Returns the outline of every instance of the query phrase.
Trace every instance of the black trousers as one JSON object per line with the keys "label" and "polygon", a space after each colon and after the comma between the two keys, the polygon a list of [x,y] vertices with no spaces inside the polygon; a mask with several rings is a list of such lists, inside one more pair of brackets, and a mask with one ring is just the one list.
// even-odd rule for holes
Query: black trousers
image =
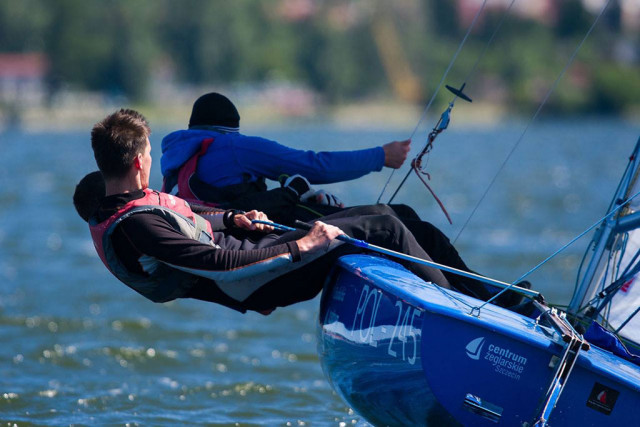
{"label": "black trousers", "polygon": [[[393,209],[385,205],[373,205],[346,209],[321,218],[318,220],[339,227],[348,235],[388,249],[464,270],[468,269],[446,236],[432,224],[415,219],[400,219]],[[342,244],[308,264],[281,276],[254,292],[245,302],[246,309],[261,311],[288,305],[313,298],[321,291],[327,276],[338,258],[343,255],[363,252],[363,249],[347,244]],[[423,265],[402,260],[397,261],[402,264],[424,280],[435,283],[443,287],[453,289],[484,299],[489,298],[489,293],[481,283],[460,280],[457,276]],[[271,235],[257,241],[254,247],[259,248],[299,239],[305,235],[305,231],[286,232],[279,236]]]}

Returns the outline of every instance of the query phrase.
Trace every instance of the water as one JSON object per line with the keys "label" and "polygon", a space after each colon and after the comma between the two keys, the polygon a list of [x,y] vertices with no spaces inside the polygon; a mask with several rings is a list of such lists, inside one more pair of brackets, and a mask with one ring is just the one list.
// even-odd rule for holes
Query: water
{"label": "water", "polygon": [[[9,132],[0,135],[0,361],[0,421],[40,424],[167,424],[366,425],[333,392],[321,371],[315,351],[315,333],[318,299],[278,311],[267,317],[256,314],[240,315],[228,309],[203,302],[187,300],[161,305],[150,303],[112,278],[95,255],[86,226],[74,212],[70,199],[76,182],[85,174],[95,169],[86,131],[44,134]],[[456,244],[473,269],[501,280],[512,281],[603,215],[640,130],[637,125],[615,121],[586,120],[538,124],[528,133]],[[440,137],[429,160],[433,188],[441,198],[455,222],[451,227],[417,178],[411,177],[396,200],[408,203],[454,238],[525,126],[517,122],[496,127],[476,129],[453,127]],[[315,128],[249,130],[294,146],[319,150],[362,148],[405,137],[408,132]],[[571,295],[577,266],[587,241],[582,240],[529,278],[552,302],[566,303]],[[350,205],[375,202],[389,172],[383,172],[353,182],[327,186]],[[166,130],[154,128],[152,186],[160,187],[159,143]],[[395,174],[390,189],[394,189],[405,171]]]}

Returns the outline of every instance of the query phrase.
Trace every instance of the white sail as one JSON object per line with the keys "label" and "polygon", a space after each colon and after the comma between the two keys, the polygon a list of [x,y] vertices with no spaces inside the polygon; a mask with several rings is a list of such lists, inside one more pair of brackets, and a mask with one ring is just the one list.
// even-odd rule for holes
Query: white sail
{"label": "white sail", "polygon": [[[614,294],[609,304],[605,306],[601,313],[602,317],[612,329],[617,331],[621,336],[640,344],[640,316],[636,315],[636,311],[640,305],[640,273],[638,273],[624,281],[618,291]],[[610,284],[620,278],[622,273],[630,264],[640,249],[640,230],[634,230],[624,237],[626,238],[624,251],[620,250],[613,253],[611,258],[614,264],[620,258],[619,266],[614,265],[609,267],[618,267],[609,269],[612,274],[608,274],[606,278],[601,279],[599,283]],[[636,257],[635,262],[639,261]]]}
{"label": "white sail", "polygon": [[609,209],[610,213],[620,207],[620,203],[633,197],[631,201],[604,221],[598,230],[590,248],[591,257],[569,307],[569,312],[585,321],[596,320],[625,338],[636,343],[640,343],[640,256],[640,196],[636,196],[640,190],[639,168],[640,140],[639,140],[630,159],[629,164]]}

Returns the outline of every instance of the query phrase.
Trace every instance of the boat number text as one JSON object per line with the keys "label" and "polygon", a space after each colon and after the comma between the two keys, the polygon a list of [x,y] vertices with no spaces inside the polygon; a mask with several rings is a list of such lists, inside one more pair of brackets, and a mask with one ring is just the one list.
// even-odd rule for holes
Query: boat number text
{"label": "boat number text", "polygon": [[[420,329],[413,326],[415,322],[420,320],[422,312],[418,309],[397,299],[395,306],[398,312],[396,321],[392,331],[386,353],[393,357],[402,359],[412,365],[416,363],[418,348],[418,337]],[[356,334],[355,338],[362,343],[365,343],[378,348],[378,342],[389,338],[388,330],[392,327],[385,325],[375,326],[382,295],[379,290],[370,288],[368,285],[364,285],[357,305],[351,330],[352,336]]]}

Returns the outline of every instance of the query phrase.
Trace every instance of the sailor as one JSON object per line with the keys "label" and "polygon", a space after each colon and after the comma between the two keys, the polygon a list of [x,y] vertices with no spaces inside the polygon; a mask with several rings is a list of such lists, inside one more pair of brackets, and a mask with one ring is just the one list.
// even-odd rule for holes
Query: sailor
{"label": "sailor", "polygon": [[96,213],[102,200],[106,194],[105,183],[101,171],[94,171],[82,178],[76,186],[73,196],[73,202],[77,212],[84,221],[89,222],[90,218]]}
{"label": "sailor", "polygon": [[[337,196],[321,190],[314,190],[311,185],[334,183],[356,179],[373,171],[380,171],[383,167],[398,168],[404,163],[410,149],[410,140],[390,142],[381,146],[361,150],[316,152],[289,148],[274,141],[259,137],[242,135],[239,130],[240,116],[234,104],[224,95],[217,93],[208,93],[195,100],[187,129],[172,132],[162,140],[161,170],[164,177],[164,190],[170,192],[177,186],[179,196],[188,199],[195,199],[240,209],[259,209],[278,222],[290,224],[293,219],[308,220],[339,211],[344,205]],[[267,191],[266,179],[280,181],[282,187]]]}
{"label": "sailor", "polygon": [[[338,257],[361,249],[341,243],[335,237],[344,233],[377,245],[427,260],[431,259],[408,229],[393,215],[367,215],[367,207],[342,211],[315,223],[309,232],[298,231],[276,234],[268,226],[252,224],[252,219],[267,219],[264,214],[255,210],[244,212],[211,208],[196,213],[189,203],[175,196],[148,188],[151,163],[150,129],[145,118],[134,110],[121,109],[94,125],[91,134],[92,147],[97,164],[104,179],[104,195],[97,208],[77,205],[91,199],[78,195],[88,191],[79,186],[74,197],[79,212],[88,213],[91,232],[95,247],[106,267],[121,281],[153,302],[165,302],[180,298],[194,298],[218,303],[242,312],[251,310],[267,314],[276,308],[313,298],[320,292],[327,275]],[[447,288],[453,287],[439,270],[407,262],[405,266],[423,279]],[[233,231],[239,229],[252,233],[263,232],[259,238],[236,238]],[[80,183],[92,185],[99,177],[94,175]]]}
{"label": "sailor", "polygon": [[[455,249],[444,235],[435,227],[425,222],[404,219],[403,222],[416,237],[422,247],[430,254],[432,249],[435,254],[431,258],[436,262],[466,271],[470,271]],[[96,171],[86,175],[77,185],[73,198],[74,205],[78,213],[85,221],[89,221],[92,216],[98,211],[101,202],[105,195],[105,183],[100,171]],[[442,272],[455,288],[467,289],[467,293],[486,300],[490,296],[478,282],[447,272]],[[383,205],[376,205],[348,209],[345,215],[387,215],[396,216],[394,211]],[[222,215],[225,211],[205,206],[190,204],[192,210],[211,220],[215,218],[215,211]],[[235,237],[242,239],[247,237],[260,238],[261,236],[252,236],[245,233],[241,229],[232,227],[228,232]],[[516,294],[499,298],[498,305],[510,306],[515,304],[514,298]]]}
{"label": "sailor", "polygon": [[[177,187],[177,194],[187,200],[244,210],[257,209],[278,223],[291,224],[296,220],[308,221],[339,212],[345,208],[336,196],[311,188],[311,183],[326,183],[353,179],[375,170],[380,170],[383,165],[394,168],[400,167],[408,154],[410,141],[391,142],[383,146],[364,150],[315,153],[311,151],[295,150],[264,138],[242,135],[239,131],[240,116],[234,104],[226,97],[218,93],[208,93],[197,99],[193,106],[188,129],[176,131],[166,136],[162,142],[161,170],[164,176],[163,190],[172,191]],[[360,206],[362,215],[392,215],[397,217],[411,230],[426,251],[439,263],[470,271],[444,233],[429,222],[423,221],[411,207],[403,204],[388,205]],[[445,272],[448,281],[458,287],[475,288],[473,294],[482,299],[488,299],[494,290],[485,291],[482,284]],[[282,181],[282,187],[267,191],[264,178],[276,180],[281,173],[287,175],[287,179]]]}

